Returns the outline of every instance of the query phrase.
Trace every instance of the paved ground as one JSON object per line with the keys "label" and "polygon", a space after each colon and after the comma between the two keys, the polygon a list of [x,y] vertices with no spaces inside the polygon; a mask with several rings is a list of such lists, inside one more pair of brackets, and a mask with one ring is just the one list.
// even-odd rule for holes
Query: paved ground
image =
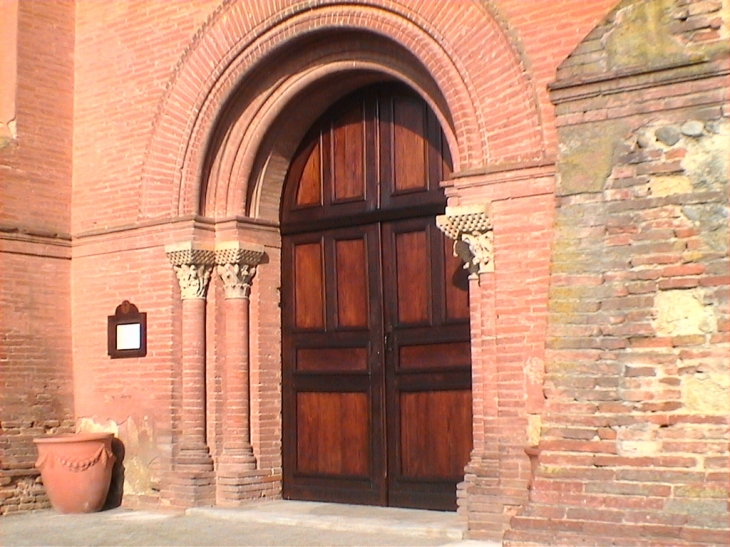
{"label": "paved ground", "polygon": [[462,540],[464,529],[454,513],[329,504],[310,502],[277,501],[257,504],[239,509],[202,508],[179,512],[132,511],[123,508],[91,514],[63,515],[50,510],[28,514],[0,518],[0,545],[4,547],[37,546],[61,547],[94,546],[400,546],[498,547],[497,543]]}

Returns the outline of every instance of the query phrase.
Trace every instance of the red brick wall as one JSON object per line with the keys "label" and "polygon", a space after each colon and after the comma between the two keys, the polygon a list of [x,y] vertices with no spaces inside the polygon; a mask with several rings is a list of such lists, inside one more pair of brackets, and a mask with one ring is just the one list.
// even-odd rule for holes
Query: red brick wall
{"label": "red brick wall", "polygon": [[[373,1],[377,8],[323,1],[305,4],[214,0],[190,2],[79,0],[73,3],[23,2],[19,53],[18,142],[0,151],[2,182],[3,251],[45,242],[35,254],[61,256],[46,260],[19,254],[2,264],[3,335],[9,331],[5,305],[38,307],[31,326],[54,333],[58,351],[41,362],[53,372],[44,381],[59,393],[52,420],[71,418],[69,326],[72,317],[75,412],[79,428],[113,430],[126,445],[125,503],[186,503],[169,488],[180,437],[182,316],[179,288],[163,247],[173,242],[246,240],[266,245],[267,259],[255,277],[251,297],[251,440],[259,468],[249,497],[278,495],[281,475],[279,264],[278,208],[282,177],[297,141],[311,120],[357,79],[320,59],[337,59],[402,77],[420,90],[442,118],[458,170],[447,189],[451,205],[492,202],[496,271],[471,285],[476,448],[458,495],[473,536],[498,538],[512,525],[511,541],[532,541],[529,528],[581,521],[598,531],[617,514],[610,508],[581,513],[584,499],[651,505],[669,487],[672,503],[648,515],[659,529],[643,524],[646,537],[663,533],[692,540],[696,513],[709,514],[703,527],[715,533],[723,454],[701,455],[691,450],[713,450],[726,431],[717,414],[672,406],[679,393],[713,373],[727,334],[726,258],[701,255],[686,261],[663,241],[670,233],[689,253],[718,238],[715,223],[673,225],[680,217],[664,216],[664,208],[690,207],[685,216],[724,206],[728,194],[644,201],[649,179],[697,150],[681,144],[669,151],[651,142],[652,156],[641,157],[633,148],[661,126],[700,120],[708,143],[728,109],[726,90],[706,73],[668,87],[653,79],[642,91],[610,94],[589,82],[616,68],[621,74],[656,57],[655,45],[671,60],[684,58],[684,50],[723,52],[716,2],[659,2],[664,32],[656,40],[631,42],[632,33],[608,35],[616,28],[642,30],[642,13],[625,11],[592,31],[615,2],[611,0],[452,2]],[[213,276],[207,307],[207,440],[215,462],[224,424],[225,318],[220,280]],[[664,291],[694,291],[716,310],[716,329],[704,338],[652,336],[647,299]],[[148,356],[111,361],[106,354],[106,318],[126,298],[148,314]],[[637,304],[640,313],[610,331],[567,321],[572,308],[605,298],[620,306]],[[618,446],[651,448],[663,442],[670,460],[611,461]],[[630,475],[642,462],[655,464],[666,473],[678,471],[671,462],[692,463],[677,475]],[[608,479],[640,489],[603,495],[585,495]],[[539,435],[542,415],[543,431],[537,476],[525,451]],[[592,359],[585,374],[561,374],[560,362]],[[8,352],[18,378],[28,373],[24,352]],[[23,455],[27,478],[29,434],[23,442],[2,445]],[[686,179],[664,179],[654,191],[674,193]],[[7,234],[30,229],[62,237],[41,239]],[[685,515],[687,527],[660,521],[665,513]],[[4,289],[22,280],[43,285],[43,290]],[[304,41],[304,34],[329,31],[328,41]],[[319,87],[305,114],[295,105]],[[610,404],[600,416],[607,423],[594,424],[598,404]],[[547,371],[546,406],[543,410],[542,375]],[[262,148],[272,152],[267,164],[258,154]],[[551,100],[547,87],[559,75]],[[210,139],[231,132],[209,149]],[[57,301],[62,315],[49,313]],[[247,211],[258,224],[240,218]],[[310,87],[296,88],[308,76]]]}
{"label": "red brick wall", "polygon": [[220,2],[216,0],[172,1],[126,0],[122,2],[78,0],[76,14],[74,157],[74,195],[73,234],[134,223],[137,219],[141,184],[141,171],[156,114],[165,91],[175,73],[176,65],[205,20]]}
{"label": "red brick wall", "polygon": [[70,271],[70,213],[73,99],[74,4],[70,1],[19,2],[18,22],[16,110],[17,138],[0,149],[0,336],[0,514],[46,507],[48,503],[33,466],[37,454],[31,438],[47,433],[67,431],[73,428],[73,410],[71,356]]}
{"label": "red brick wall", "polygon": [[[75,92],[73,227],[75,238],[73,268],[74,331],[74,361],[76,408],[79,428],[113,430],[125,445],[125,504],[158,503],[164,475],[168,472],[176,436],[175,407],[179,405],[179,347],[180,343],[179,288],[163,247],[175,237],[175,226],[151,226],[139,231],[107,233],[109,227],[132,226],[137,222],[142,167],[157,109],[185,48],[218,2],[101,2],[80,0],[76,4]],[[144,358],[112,360],[106,355],[106,320],[124,299],[132,302],[148,315],[148,355]]]}

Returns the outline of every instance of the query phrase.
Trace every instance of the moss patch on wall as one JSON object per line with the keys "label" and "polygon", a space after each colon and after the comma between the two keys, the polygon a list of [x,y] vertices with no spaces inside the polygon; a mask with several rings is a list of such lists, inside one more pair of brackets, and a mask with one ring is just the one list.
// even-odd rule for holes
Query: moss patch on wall
{"label": "moss patch on wall", "polygon": [[649,68],[650,67],[684,63],[702,58],[696,53],[692,53],[672,32],[670,27],[674,20],[672,15],[677,3],[673,0],[650,0],[652,1],[633,2],[615,12],[615,27],[604,38],[609,70],[617,70],[635,67]]}

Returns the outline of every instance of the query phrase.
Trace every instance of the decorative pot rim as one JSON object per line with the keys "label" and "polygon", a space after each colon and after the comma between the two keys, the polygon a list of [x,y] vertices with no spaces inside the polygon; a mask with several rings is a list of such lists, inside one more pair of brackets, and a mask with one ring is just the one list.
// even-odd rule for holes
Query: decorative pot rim
{"label": "decorative pot rim", "polygon": [[33,442],[37,444],[55,444],[81,442],[94,441],[99,441],[114,438],[114,433],[108,432],[99,432],[97,433],[75,433],[52,435],[34,438]]}

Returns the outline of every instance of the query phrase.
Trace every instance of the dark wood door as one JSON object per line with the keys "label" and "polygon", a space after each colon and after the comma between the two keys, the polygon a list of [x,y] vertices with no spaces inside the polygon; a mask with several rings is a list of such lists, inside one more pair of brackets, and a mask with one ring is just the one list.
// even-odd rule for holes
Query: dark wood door
{"label": "dark wood door", "polygon": [[451,246],[435,226],[434,217],[446,204],[438,182],[448,174],[449,161],[437,121],[421,99],[401,87],[372,87],[344,100],[325,115],[306,138],[288,173],[282,217],[283,247],[282,321],[283,329],[284,497],[290,498],[442,509],[456,508],[456,483],[462,479],[472,443],[471,384],[466,272],[451,251]]}

